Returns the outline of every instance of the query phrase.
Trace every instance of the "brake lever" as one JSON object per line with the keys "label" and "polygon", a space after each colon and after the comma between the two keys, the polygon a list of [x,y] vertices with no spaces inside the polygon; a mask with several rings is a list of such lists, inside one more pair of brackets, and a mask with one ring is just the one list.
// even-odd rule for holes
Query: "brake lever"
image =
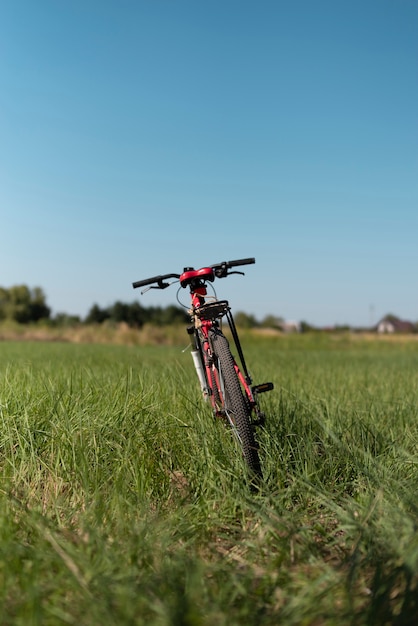
{"label": "brake lever", "polygon": [[170,286],[171,283],[165,283],[159,280],[158,285],[152,285],[141,291],[141,295],[143,295],[147,292],[152,289],[164,289]]}
{"label": "brake lever", "polygon": [[233,274],[237,274],[245,276],[245,273],[240,271],[230,271],[232,272],[228,272],[227,275],[228,276]]}

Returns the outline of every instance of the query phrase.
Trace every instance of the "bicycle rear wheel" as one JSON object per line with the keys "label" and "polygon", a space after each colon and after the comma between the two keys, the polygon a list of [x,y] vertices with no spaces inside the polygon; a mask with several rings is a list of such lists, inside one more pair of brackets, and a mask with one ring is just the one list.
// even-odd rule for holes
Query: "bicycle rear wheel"
{"label": "bicycle rear wheel", "polygon": [[233,427],[241,445],[244,457],[251,471],[258,476],[262,475],[257,443],[256,443],[250,417],[250,411],[248,403],[244,397],[242,389],[235,367],[235,362],[230,350],[228,341],[220,330],[215,329],[210,331],[210,339],[214,353],[217,358],[217,367],[220,378],[223,382],[224,389],[222,394],[223,398],[225,412]]}

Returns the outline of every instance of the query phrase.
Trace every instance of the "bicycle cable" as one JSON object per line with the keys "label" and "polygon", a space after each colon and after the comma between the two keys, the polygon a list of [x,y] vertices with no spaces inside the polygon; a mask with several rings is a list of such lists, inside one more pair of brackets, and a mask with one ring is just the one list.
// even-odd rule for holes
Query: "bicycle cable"
{"label": "bicycle cable", "polygon": [[[176,294],[176,299],[179,305],[183,308],[187,310],[187,311],[190,310],[190,304],[186,305],[180,301],[179,296],[180,291],[184,288],[180,286],[177,291]],[[217,294],[213,284],[207,282],[206,286],[210,286],[213,292],[213,295],[205,296],[205,299],[211,299],[215,301],[217,300]]]}

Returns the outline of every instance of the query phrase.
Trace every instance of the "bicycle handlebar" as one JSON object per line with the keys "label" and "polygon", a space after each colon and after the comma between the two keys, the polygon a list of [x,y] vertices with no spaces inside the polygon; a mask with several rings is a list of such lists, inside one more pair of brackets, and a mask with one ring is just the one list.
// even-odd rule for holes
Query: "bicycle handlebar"
{"label": "bicycle handlebar", "polygon": [[245,258],[247,259],[242,259],[229,261],[211,265],[210,267],[215,270],[219,268],[223,268],[224,267],[228,269],[229,268],[235,267],[248,264],[254,264],[255,262],[255,258]]}
{"label": "bicycle handlebar", "polygon": [[[208,266],[214,270],[215,274],[218,278],[225,277],[227,274],[227,270],[233,267],[255,263],[255,258],[247,258],[243,259],[226,261]],[[169,285],[163,282],[167,279],[174,278],[179,279],[181,275],[179,274],[169,273],[171,274],[159,275],[143,280],[132,282],[133,288],[136,288],[151,285],[157,282],[158,287],[162,289],[169,286]]]}
{"label": "bicycle handlebar", "polygon": [[168,274],[164,275],[161,275],[150,278],[144,280],[138,281],[132,283],[134,289],[143,286],[152,285],[150,284],[156,283],[160,285],[161,286],[162,285],[164,280],[171,278],[180,278],[180,274]]}

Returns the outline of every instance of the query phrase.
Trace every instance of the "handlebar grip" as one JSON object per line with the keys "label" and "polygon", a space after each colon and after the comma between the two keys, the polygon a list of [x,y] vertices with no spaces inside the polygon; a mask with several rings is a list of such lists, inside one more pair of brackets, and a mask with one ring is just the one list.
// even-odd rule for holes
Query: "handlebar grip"
{"label": "handlebar grip", "polygon": [[245,259],[235,260],[227,262],[227,265],[230,267],[241,266],[239,265],[254,264],[255,262],[255,258],[247,258]]}
{"label": "handlebar grip", "polygon": [[153,283],[156,283],[163,278],[162,277],[161,275],[157,276],[143,280],[137,281],[132,283],[134,289],[135,288],[136,288],[149,285]]}
{"label": "handlebar grip", "polygon": [[[132,283],[134,289],[135,288],[150,285],[156,282],[162,289],[162,282],[167,279],[174,278],[180,278],[180,274],[169,273],[171,274],[160,275],[150,278],[138,281]],[[164,285],[167,286],[169,285]]]}

